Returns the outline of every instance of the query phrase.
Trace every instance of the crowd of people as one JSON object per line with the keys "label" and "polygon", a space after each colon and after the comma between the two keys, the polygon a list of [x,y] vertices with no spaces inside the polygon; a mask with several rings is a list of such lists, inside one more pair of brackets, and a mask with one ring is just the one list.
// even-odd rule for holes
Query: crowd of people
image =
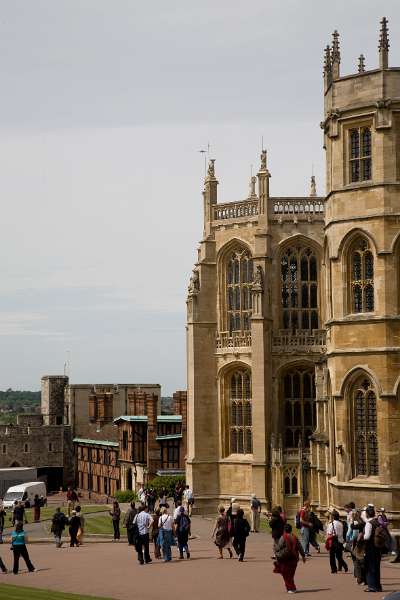
{"label": "crowd of people", "polygon": [[[359,510],[352,501],[345,506],[345,516],[341,517],[337,510],[330,511],[325,527],[308,502],[297,512],[293,527],[280,506],[276,506],[269,512],[262,513],[261,503],[253,493],[249,504],[242,508],[236,499],[232,498],[228,508],[220,505],[211,536],[218,550],[217,557],[223,560],[225,551],[230,559],[237,557],[239,562],[244,562],[247,538],[251,532],[256,533],[260,530],[260,517],[264,513],[270,527],[273,543],[274,572],[282,575],[288,593],[296,593],[294,578],[300,558],[304,563],[311,555],[311,548],[320,554],[323,543],[328,555],[331,574],[349,571],[349,559],[352,564],[352,571],[357,584],[365,586],[365,592],[381,592],[380,568],[382,556],[393,551],[393,540],[389,530],[389,523],[384,507],[377,510],[371,503]],[[193,493],[189,486],[179,486],[175,488],[173,496],[174,505],[171,509],[164,489],[158,495],[151,488],[139,490],[140,503],[131,502],[124,516],[122,526],[126,529],[128,544],[135,548],[139,565],[152,563],[151,551],[155,559],[170,562],[172,558],[172,547],[178,547],[179,559],[190,558],[191,515],[194,502]],[[68,490],[67,499],[67,515],[58,507],[51,521],[51,528],[57,549],[61,547],[63,533],[68,526],[70,547],[79,547],[83,542],[85,520],[75,492]],[[27,522],[24,504],[16,501],[10,518],[15,529],[10,536],[14,559],[13,573],[18,574],[20,557],[24,559],[29,572],[35,571],[27,549],[27,536],[23,526]],[[114,540],[119,541],[121,537],[120,524],[122,513],[118,502],[114,501],[109,512],[113,526]],[[2,540],[6,511],[0,504],[0,544]],[[0,557],[0,570],[4,573],[9,572]],[[244,507],[250,517],[250,522],[246,519]],[[39,516],[34,512],[34,521]]]}

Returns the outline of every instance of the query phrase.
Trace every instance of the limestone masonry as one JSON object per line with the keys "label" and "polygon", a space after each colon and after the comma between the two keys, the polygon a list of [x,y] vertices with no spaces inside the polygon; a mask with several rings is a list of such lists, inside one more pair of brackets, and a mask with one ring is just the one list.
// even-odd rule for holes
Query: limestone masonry
{"label": "limestone masonry", "polygon": [[247,199],[219,205],[214,159],[210,161],[204,187],[204,230],[187,297],[188,443],[187,478],[195,493],[197,507],[205,510],[233,496],[247,500],[252,491],[267,505],[280,504],[292,514],[307,497],[319,512],[354,500],[359,507],[369,501],[389,509],[394,519],[400,519],[400,409],[399,386],[400,344],[400,245],[400,69],[388,65],[389,44],[386,18],[381,21],[378,68],[366,70],[364,56],[359,58],[358,73],[341,76],[339,35],[335,30],[332,44],[325,49],[324,80],[324,118],[321,124],[326,155],[326,197],[318,197],[313,177],[309,197],[270,197],[266,150],[262,151],[259,172],[251,180]]}

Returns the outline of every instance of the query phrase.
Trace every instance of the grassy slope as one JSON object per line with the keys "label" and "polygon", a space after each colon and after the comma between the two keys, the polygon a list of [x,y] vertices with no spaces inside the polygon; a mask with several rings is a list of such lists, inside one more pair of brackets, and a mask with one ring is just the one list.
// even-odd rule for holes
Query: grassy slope
{"label": "grassy slope", "polygon": [[[90,505],[82,506],[82,510],[83,514],[90,513],[103,512],[109,510],[109,506],[105,505]],[[41,509],[41,521],[51,520],[53,516],[56,511],[56,506],[46,507]],[[26,509],[26,516],[29,524],[33,522],[33,509]],[[7,514],[5,524],[6,527],[11,527],[11,509],[7,509]],[[66,515],[67,512],[67,507],[61,507],[64,511]]]}
{"label": "grassy slope", "polygon": [[78,595],[39,589],[4,584],[0,584],[0,600],[113,600],[111,598]]}

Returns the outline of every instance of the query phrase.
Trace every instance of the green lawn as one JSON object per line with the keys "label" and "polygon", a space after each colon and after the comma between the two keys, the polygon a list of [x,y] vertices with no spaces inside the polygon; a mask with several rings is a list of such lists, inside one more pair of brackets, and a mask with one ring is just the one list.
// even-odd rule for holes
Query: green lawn
{"label": "green lawn", "polygon": [[112,600],[114,599],[102,597],[71,594],[40,589],[17,586],[4,584],[0,584],[0,600]]}
{"label": "green lawn", "polygon": [[[83,513],[92,513],[108,511],[109,507],[105,505],[81,505]],[[51,520],[53,516],[56,511],[56,506],[49,507],[45,507],[41,509],[41,521]],[[33,522],[33,509],[26,509],[25,513],[29,524]],[[7,509],[7,515],[5,524],[6,528],[11,526],[11,516],[12,512],[11,509]],[[67,515],[67,507],[61,507],[61,508]]]}
{"label": "green lawn", "polygon": [[[91,516],[86,518],[85,523],[85,534],[96,534],[113,535],[113,527],[111,517],[108,515],[99,515],[97,516]],[[122,513],[121,518],[120,525],[121,535],[126,535],[126,529],[122,527],[124,513]]]}

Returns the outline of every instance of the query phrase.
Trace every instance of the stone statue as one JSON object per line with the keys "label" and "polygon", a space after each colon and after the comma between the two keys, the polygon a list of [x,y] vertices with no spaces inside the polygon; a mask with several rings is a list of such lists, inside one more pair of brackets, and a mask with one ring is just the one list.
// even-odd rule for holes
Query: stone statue
{"label": "stone statue", "polygon": [[260,158],[261,159],[261,163],[260,170],[262,171],[266,171],[267,169],[267,152],[266,150],[262,150]]}
{"label": "stone statue", "polygon": [[255,274],[254,277],[253,286],[260,286],[262,289],[263,283],[263,271],[261,266],[259,264],[256,268]]}
{"label": "stone statue", "polygon": [[253,197],[257,196],[256,191],[256,186],[257,178],[254,176],[252,176],[250,182],[249,198],[253,198]]}
{"label": "stone statue", "polygon": [[189,294],[195,294],[199,292],[200,290],[200,283],[199,272],[196,270],[194,270],[191,277],[190,278],[188,289]]}
{"label": "stone statue", "polygon": [[215,164],[215,159],[211,159],[209,160],[208,169],[208,176],[211,177],[215,177],[215,169],[214,162]]}

